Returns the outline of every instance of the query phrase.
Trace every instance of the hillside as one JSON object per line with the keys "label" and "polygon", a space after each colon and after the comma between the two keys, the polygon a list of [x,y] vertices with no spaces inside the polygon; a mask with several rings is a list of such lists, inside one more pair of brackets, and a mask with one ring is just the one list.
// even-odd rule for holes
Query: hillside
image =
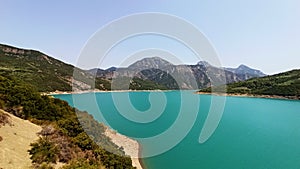
{"label": "hillside", "polygon": [[[300,98],[300,70],[294,70],[286,72],[270,76],[263,77],[250,79],[246,81],[229,84],[227,86],[227,93],[236,94],[240,94],[261,95],[272,95],[293,98]],[[211,92],[211,88],[205,88],[207,89],[200,90],[200,92]]]}
{"label": "hillside", "polygon": [[[6,45],[0,45],[0,74],[11,75],[35,86],[38,90],[42,92],[59,90],[62,91],[72,91],[72,81],[75,89],[77,88],[81,90],[89,89],[92,84],[92,80],[92,76],[88,73],[71,65],[58,60],[49,56],[38,51],[32,50],[22,49]],[[78,79],[74,79],[73,76],[74,69],[83,77],[77,77],[82,81],[78,81]]]}
{"label": "hillside", "polygon": [[[39,138],[31,144],[28,152],[34,168],[50,168],[55,165],[60,163],[64,163],[63,169],[86,168],[84,169],[107,168],[116,168],[133,169],[130,157],[125,155],[124,151],[114,143],[105,134],[105,126],[96,121],[93,117],[86,112],[83,112],[69,106],[67,102],[47,96],[40,95],[31,85],[13,77],[0,75],[0,108],[24,120],[28,120],[36,124],[43,126],[41,132],[38,133]],[[21,127],[15,132],[18,137],[8,143],[2,150],[11,147],[17,146],[23,133]],[[7,121],[6,116],[0,116],[0,125]],[[5,132],[0,135],[3,140],[8,139]],[[37,131],[33,129],[32,131]]]}

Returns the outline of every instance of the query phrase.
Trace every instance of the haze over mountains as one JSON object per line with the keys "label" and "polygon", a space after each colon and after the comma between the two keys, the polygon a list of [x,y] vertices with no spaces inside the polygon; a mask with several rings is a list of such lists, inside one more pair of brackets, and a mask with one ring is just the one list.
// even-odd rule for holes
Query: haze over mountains
{"label": "haze over mountains", "polygon": [[[56,90],[67,91],[78,90],[87,90],[95,88],[101,90],[111,90],[111,82],[115,79],[123,79],[115,84],[120,85],[116,89],[150,90],[157,89],[199,89],[208,87],[211,85],[230,83],[246,80],[255,77],[261,77],[266,75],[258,70],[252,69],[244,65],[237,68],[221,68],[215,67],[206,62],[202,61],[194,65],[174,65],[158,57],[154,57],[142,59],[132,64],[126,68],[120,68],[112,67],[106,70],[100,69],[83,70],[72,65],[65,63],[38,51],[18,48],[11,46],[0,44],[0,70],[1,74],[5,74],[12,75],[36,86],[39,91],[47,92]],[[128,86],[122,84],[128,83]]]}

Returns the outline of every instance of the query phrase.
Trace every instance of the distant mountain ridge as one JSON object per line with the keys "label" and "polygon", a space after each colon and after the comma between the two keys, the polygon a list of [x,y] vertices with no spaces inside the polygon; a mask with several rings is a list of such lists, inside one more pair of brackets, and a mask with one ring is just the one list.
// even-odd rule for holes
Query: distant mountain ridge
{"label": "distant mountain ridge", "polygon": [[[107,70],[99,69],[92,69],[88,71],[98,77],[106,79],[112,79],[118,77],[132,77],[134,76],[145,80],[149,80],[161,85],[165,86],[169,89],[196,89],[210,87],[212,78],[214,78],[217,84],[237,82],[246,80],[251,78],[265,76],[265,74],[258,70],[252,69],[246,66],[242,65],[238,69],[228,68],[219,68],[212,65],[205,61],[201,61],[194,65],[174,65],[167,61],[156,56],[149,58],[145,58],[137,61],[130,65],[126,68],[122,68],[106,69]],[[211,74],[208,77],[208,71]],[[173,78],[177,78],[177,80]]]}

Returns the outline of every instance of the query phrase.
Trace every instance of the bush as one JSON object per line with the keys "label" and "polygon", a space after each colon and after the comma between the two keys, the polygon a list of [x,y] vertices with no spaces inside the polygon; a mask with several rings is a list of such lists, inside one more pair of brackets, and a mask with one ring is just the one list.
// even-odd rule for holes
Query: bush
{"label": "bush", "polygon": [[41,138],[35,143],[33,143],[31,144],[32,148],[33,149],[29,150],[29,154],[31,155],[30,159],[31,159],[33,163],[41,164],[44,163],[56,163],[56,162],[58,159],[57,155],[59,151],[57,147],[57,146],[52,143],[46,138]]}
{"label": "bush", "polygon": [[61,168],[64,169],[105,169],[105,167],[100,164],[102,163],[98,162],[90,162],[86,160],[81,159],[77,159],[77,160],[72,161],[70,164],[63,167]]}
{"label": "bush", "polygon": [[37,166],[37,169],[54,169],[54,167],[49,164],[45,163],[40,164],[42,165]]}

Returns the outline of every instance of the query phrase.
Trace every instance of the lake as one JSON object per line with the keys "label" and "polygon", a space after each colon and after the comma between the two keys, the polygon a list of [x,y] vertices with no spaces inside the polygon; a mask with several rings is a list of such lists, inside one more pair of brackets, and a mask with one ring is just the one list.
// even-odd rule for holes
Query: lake
{"label": "lake", "polygon": [[[199,144],[199,136],[210,108],[214,106],[211,101],[213,97],[220,97],[222,96],[199,95],[193,93],[193,91],[168,91],[166,92],[107,92],[66,95],[54,95],[54,97],[66,100],[70,105],[82,110],[87,111],[91,114],[99,121],[107,124],[120,133],[137,139],[142,146],[142,153],[146,156],[160,152],[156,156],[144,158],[143,163],[147,169],[183,169],[187,168],[192,169],[300,169],[300,101],[272,99],[237,97],[226,97],[224,110],[222,118],[217,128],[211,137],[205,143]],[[167,135],[161,134],[170,130],[174,126],[178,127]],[[184,120],[177,121],[178,117],[182,115]],[[175,144],[173,148],[167,146]],[[194,112],[196,109],[196,117]]]}

